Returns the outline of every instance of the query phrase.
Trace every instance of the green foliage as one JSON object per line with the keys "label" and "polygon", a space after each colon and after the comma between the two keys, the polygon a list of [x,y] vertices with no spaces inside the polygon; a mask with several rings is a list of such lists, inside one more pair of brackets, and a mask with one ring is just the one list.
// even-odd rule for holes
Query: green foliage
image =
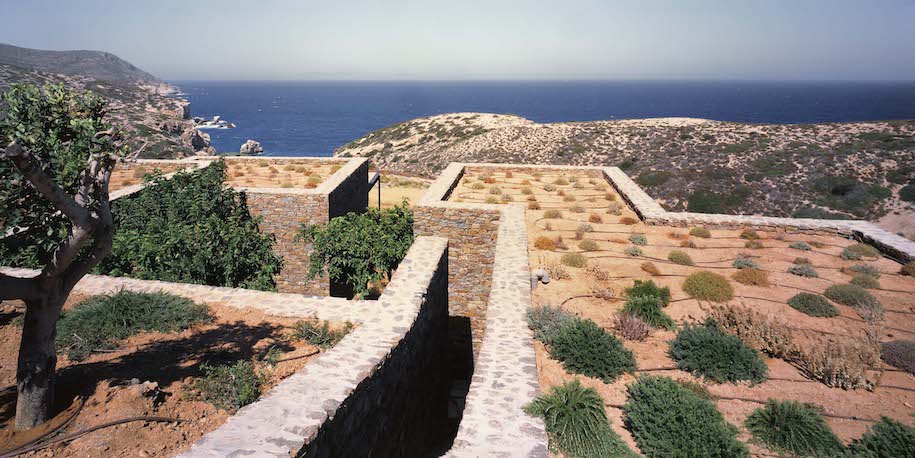
{"label": "green foliage", "polygon": [[809,264],[796,264],[788,268],[788,273],[798,276],[808,278],[817,278],[818,274],[816,270]]}
{"label": "green foliage", "polygon": [[696,237],[703,238],[711,238],[711,233],[709,229],[702,227],[695,227],[690,230],[689,234]]}
{"label": "green foliage", "polygon": [[199,305],[186,298],[162,292],[154,293],[140,293],[122,290],[117,293],[90,297],[63,314],[57,324],[56,344],[59,350],[66,353],[69,358],[75,360],[85,359],[95,350],[109,350],[117,348],[122,341],[134,335],[148,331],[173,332],[186,329],[196,324],[211,321],[207,305]]}
{"label": "green foliage", "polygon": [[323,349],[327,349],[333,347],[349,333],[353,328],[353,324],[349,322],[345,322],[343,326],[338,329],[332,328],[329,322],[320,320],[315,316],[296,322],[293,327],[293,337],[307,342]]}
{"label": "green foliage", "polygon": [[732,264],[734,268],[741,269],[758,269],[759,265],[754,261],[750,257],[740,256],[734,260]]}
{"label": "green foliage", "polygon": [[859,274],[854,276],[850,282],[850,284],[854,285],[859,286],[866,289],[876,289],[880,288],[880,284],[878,280],[872,276],[868,275]]}
{"label": "green foliage", "polygon": [[841,220],[848,220],[853,218],[845,214],[832,212],[821,208],[812,208],[808,207],[799,209],[792,213],[792,218],[807,218],[818,219]]}
{"label": "green foliage", "polygon": [[810,316],[817,317],[834,317],[839,315],[839,310],[825,298],[817,294],[802,292],[794,296],[788,300],[788,305],[797,310]]}
{"label": "green foliage", "polygon": [[659,297],[653,296],[632,296],[627,299],[622,312],[639,318],[652,327],[671,329],[675,328],[675,324],[672,318],[662,311],[663,301]]}
{"label": "green foliage", "polygon": [[[39,88],[33,85],[14,84],[0,96],[0,143],[3,147],[15,141],[32,154],[45,174],[68,195],[74,195],[79,185],[79,175],[88,164],[88,160],[93,154],[116,153],[109,137],[97,140],[94,135],[111,127],[104,119],[107,111],[105,103],[99,98],[90,93],[81,94],[65,88],[62,84]],[[12,234],[0,240],[0,265],[39,268],[47,263],[58,244],[66,238],[70,224],[66,217],[60,212],[32,186],[27,184],[23,176],[9,159],[0,160],[0,234]],[[90,189],[89,207],[93,209],[99,200],[99,189]]]}
{"label": "green foliage", "polygon": [[803,251],[811,251],[812,249],[810,245],[804,242],[794,242],[789,245],[789,249],[790,248]]}
{"label": "green foliage", "polygon": [[881,257],[881,252],[872,246],[862,243],[858,243],[844,248],[840,255],[841,258],[847,260],[859,260],[865,257],[872,258]]}
{"label": "green foliage", "polygon": [[870,293],[863,288],[857,285],[847,284],[837,284],[828,287],[824,293],[825,297],[837,303],[858,309],[861,308],[875,306],[880,306],[879,301]]}
{"label": "green foliage", "polygon": [[813,184],[813,189],[819,192],[821,196],[816,199],[817,204],[848,212],[858,216],[866,216],[869,211],[880,205],[883,200],[891,196],[889,189],[876,185],[870,185],[860,182],[856,178],[847,176],[827,176],[816,180]]}
{"label": "green foliage", "polygon": [[730,192],[722,193],[704,189],[700,189],[693,192],[687,197],[687,211],[701,213],[729,213],[739,208],[746,200],[750,194],[749,188],[743,187],[738,187]]}
{"label": "green foliage", "polygon": [[748,346],[737,337],[723,332],[711,318],[703,325],[695,326],[687,324],[670,344],[669,354],[677,363],[679,368],[720,383],[747,380],[757,384],[767,378],[767,368],[758,351]]}
{"label": "green foliage", "polygon": [[671,178],[672,174],[668,171],[654,170],[650,170],[641,173],[636,180],[641,186],[650,187],[659,186],[667,182]]}
{"label": "green foliage", "polygon": [[905,370],[912,374],[915,374],[915,341],[909,340],[893,340],[882,344],[881,351],[881,357],[883,361],[892,366]]}
{"label": "green foliage", "polygon": [[869,457],[887,458],[900,457],[910,457],[915,456],[915,429],[902,423],[887,417],[882,417],[880,421],[874,424],[860,439],[853,441],[849,448],[856,455],[861,455]]}
{"label": "green foliage", "polygon": [[570,458],[611,457],[638,457],[625,444],[611,427],[605,412],[602,397],[592,388],[584,387],[576,380],[553,388],[549,394],[540,394],[532,403],[525,407],[525,411],[530,415],[543,418],[549,438],[551,450],[559,452]]}
{"label": "green foliage", "polygon": [[636,257],[644,255],[642,249],[637,246],[633,245],[632,245],[628,247],[627,246],[626,253],[628,256]]}
{"label": "green foliage", "polygon": [[646,235],[642,234],[635,233],[630,235],[629,240],[635,245],[643,246],[647,245],[648,241]]}
{"label": "green foliage", "polygon": [[567,253],[563,254],[560,260],[562,264],[570,267],[581,268],[585,267],[587,264],[587,257],[586,257],[580,253]]}
{"label": "green foliage", "polygon": [[737,428],[728,424],[712,402],[699,396],[689,389],[669,378],[651,376],[640,378],[628,387],[629,400],[623,409],[625,419],[641,452],[650,458],[682,458],[705,457],[728,458],[749,456],[746,447],[736,439]]}
{"label": "green foliage", "polygon": [[232,364],[212,366],[205,363],[199,366],[204,375],[193,382],[193,389],[197,391],[201,400],[212,404],[218,408],[233,412],[257,400],[261,393],[261,388],[264,383],[264,378],[256,372],[254,365],[249,361],[241,361]]}
{"label": "green foliage", "polygon": [[765,406],[757,409],[747,418],[745,425],[752,435],[772,450],[790,453],[797,456],[830,456],[841,455],[845,447],[815,408],[792,400],[782,401],[770,400]]}
{"label": "green foliage", "polygon": [[734,292],[733,288],[727,279],[723,276],[706,271],[702,271],[689,275],[684,282],[682,287],[684,291],[691,297],[698,300],[706,300],[716,302],[725,302],[732,299]]}
{"label": "green foliage", "polygon": [[362,214],[352,213],[331,219],[326,225],[303,225],[299,239],[312,244],[308,277],[313,278],[327,274],[332,281],[346,285],[361,299],[367,295],[371,286],[379,283],[383,277],[389,278],[405,256],[414,239],[413,228],[413,213],[405,200],[401,205],[388,209],[370,209]]}
{"label": "green foliage", "polygon": [[115,231],[112,254],[98,266],[98,273],[143,279],[267,290],[275,290],[274,276],[281,270],[282,258],[273,252],[274,238],[260,233],[259,220],[250,214],[244,193],[238,193],[225,185],[226,167],[224,161],[217,161],[200,170],[189,172],[178,172],[170,180],[155,176],[142,191],[117,200],[113,204]]}
{"label": "green foliage", "polygon": [[901,200],[915,203],[915,183],[909,183],[901,188],[899,191],[899,196]]}
{"label": "green foliage", "polygon": [[857,264],[850,266],[847,270],[852,273],[869,276],[877,279],[881,277],[881,274],[879,270],[876,266],[868,264]]}
{"label": "green foliage", "polygon": [[546,345],[550,345],[562,326],[578,318],[556,307],[546,306],[529,308],[526,314],[527,324],[534,332],[534,337]]}
{"label": "green foliage", "polygon": [[551,357],[563,363],[564,368],[569,372],[600,379],[608,384],[625,372],[633,372],[636,368],[636,363],[632,352],[625,347],[619,339],[604,330],[591,320],[575,319],[561,326],[552,340],[549,349]]}
{"label": "green foliage", "polygon": [[635,280],[633,286],[625,289],[625,295],[629,298],[644,296],[657,297],[660,301],[662,307],[666,307],[669,303],[671,299],[671,293],[669,287],[660,287],[651,280],[644,281],[640,280]]}
{"label": "green foliage", "polygon": [[672,250],[668,255],[668,260],[676,264],[688,266],[693,266],[696,264],[694,262],[688,254],[680,250]]}

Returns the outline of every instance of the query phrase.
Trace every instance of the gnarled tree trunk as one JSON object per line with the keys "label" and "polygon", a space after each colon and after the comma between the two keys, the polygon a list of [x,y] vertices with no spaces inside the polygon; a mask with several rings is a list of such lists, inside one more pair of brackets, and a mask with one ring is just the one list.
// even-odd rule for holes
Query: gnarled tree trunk
{"label": "gnarled tree trunk", "polygon": [[56,365],[57,361],[55,347],[56,325],[66,296],[52,291],[48,296],[39,300],[28,302],[23,324],[17,371],[17,387],[18,393],[16,411],[16,429],[29,429],[37,426],[50,419],[52,411]]}

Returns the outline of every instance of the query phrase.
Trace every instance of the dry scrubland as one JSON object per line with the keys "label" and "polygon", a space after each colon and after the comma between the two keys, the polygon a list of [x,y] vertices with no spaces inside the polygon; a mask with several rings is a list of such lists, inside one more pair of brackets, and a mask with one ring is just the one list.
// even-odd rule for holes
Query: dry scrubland
{"label": "dry scrubland", "polygon": [[[484,172],[469,170],[449,197],[454,202],[526,203],[531,268],[544,267],[553,279],[533,292],[533,306],[551,305],[580,318],[593,320],[599,327],[619,337],[634,354],[638,375],[665,375],[677,380],[699,382],[716,398],[714,404],[728,422],[739,427],[738,439],[750,443],[750,453],[773,457],[772,451],[751,440],[743,421],[770,398],[816,404],[826,416],[827,423],[844,443],[861,437],[873,421],[884,415],[914,426],[915,377],[880,361],[880,342],[915,339],[915,278],[900,275],[900,264],[867,253],[859,260],[842,251],[856,243],[840,237],[711,230],[644,225],[604,179],[577,172],[552,173]],[[669,353],[670,344],[685,323],[700,324],[713,314],[727,333],[742,333],[744,340],[761,352],[768,374],[763,380],[719,383],[681,369]],[[600,394],[613,428],[631,448],[638,450],[632,431],[624,427],[621,406],[627,403],[627,386],[637,379],[631,371],[605,379],[575,375],[551,354],[549,346],[536,342],[539,378],[542,392],[577,378]],[[798,293],[822,295],[830,286],[851,283],[864,284],[883,306],[883,313],[823,299],[835,316],[810,316],[787,304]],[[626,288],[632,288],[635,280],[651,281],[670,290],[670,300],[654,327],[620,323],[627,300]],[[733,292],[720,302],[694,299],[684,289],[688,276],[704,271],[722,276]],[[826,385],[826,366],[841,374]],[[587,353],[587,344],[575,346]]]}
{"label": "dry scrubland", "polygon": [[517,116],[473,113],[456,113],[413,120],[375,131],[336,150],[334,155],[370,157],[375,165],[387,171],[415,173],[431,177],[451,162],[483,162],[620,166],[668,209],[715,213],[869,219],[892,231],[915,237],[915,183],[906,187],[915,176],[915,121],[795,125],[758,125],[678,118],[538,124]]}

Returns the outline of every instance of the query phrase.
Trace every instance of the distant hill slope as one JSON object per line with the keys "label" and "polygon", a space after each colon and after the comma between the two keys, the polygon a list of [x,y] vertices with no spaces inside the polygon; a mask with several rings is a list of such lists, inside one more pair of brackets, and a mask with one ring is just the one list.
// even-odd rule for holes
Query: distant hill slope
{"label": "distant hill slope", "polygon": [[174,89],[166,83],[112,54],[99,51],[45,51],[0,44],[0,91],[6,90],[13,83],[27,83],[40,85],[61,83],[78,91],[91,91],[106,99],[109,105],[109,117],[112,122],[126,127],[128,140],[132,151],[139,151],[138,158],[172,158],[192,155],[198,152],[212,153],[207,135],[196,130],[190,118],[189,104],[186,100],[168,96]]}
{"label": "distant hill slope", "polygon": [[154,85],[164,84],[164,81],[142,70],[115,55],[102,51],[79,50],[69,51],[56,51],[25,48],[0,43],[0,64],[4,64],[49,73],[54,73],[66,75],[77,75],[99,80],[115,83],[128,83]]}
{"label": "distant hill slope", "polygon": [[889,230],[915,238],[915,121],[816,124],[812,125],[759,125],[680,118],[538,124],[517,116],[474,113],[457,113],[417,119],[378,130],[335,150],[335,156],[366,156],[384,170],[433,176],[450,162],[511,162],[536,164],[605,165],[621,167],[669,210],[834,218],[864,218],[874,220]]}

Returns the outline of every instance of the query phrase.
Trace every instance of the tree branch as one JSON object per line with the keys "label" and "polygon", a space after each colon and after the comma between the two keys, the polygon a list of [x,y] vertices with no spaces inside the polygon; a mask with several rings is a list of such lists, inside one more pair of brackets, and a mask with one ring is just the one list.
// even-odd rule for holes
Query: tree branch
{"label": "tree branch", "polygon": [[108,193],[108,188],[113,165],[113,159],[110,155],[100,159],[94,178],[99,200],[93,227],[93,245],[88,256],[71,264],[63,274],[64,289],[69,292],[82,277],[89,273],[111,252],[113,243],[113,222]]}
{"label": "tree branch", "polygon": [[18,143],[13,142],[4,150],[0,150],[0,158],[9,158],[17,168],[25,177],[29,183],[54,205],[54,207],[68,217],[74,225],[85,226],[89,218],[89,212],[78,204],[75,200],[54,183],[33,159],[30,153],[23,149]]}

